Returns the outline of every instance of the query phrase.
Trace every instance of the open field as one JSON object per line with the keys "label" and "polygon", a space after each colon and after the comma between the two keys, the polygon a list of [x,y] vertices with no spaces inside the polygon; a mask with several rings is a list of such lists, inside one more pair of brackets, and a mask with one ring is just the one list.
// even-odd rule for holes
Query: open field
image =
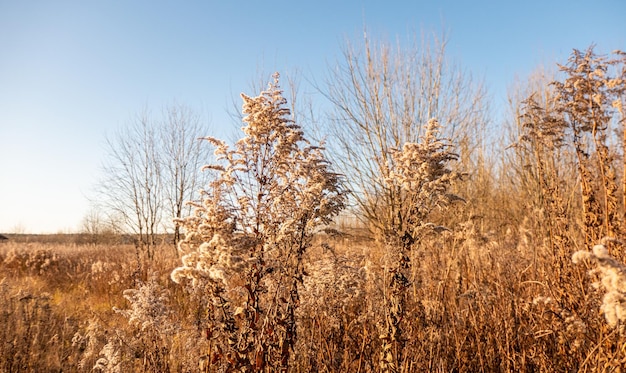
{"label": "open field", "polygon": [[[615,371],[624,364],[626,340],[619,329],[609,328],[600,311],[601,293],[593,288],[585,266],[576,266],[568,260],[559,261],[526,229],[512,230],[502,237],[489,237],[470,224],[459,230],[432,237],[414,257],[404,319],[398,325],[404,340],[401,371],[477,372],[482,371]],[[205,329],[206,306],[201,299],[170,280],[170,273],[179,263],[170,246],[161,247],[152,263],[139,263],[134,246],[36,242],[34,238],[27,242],[9,241],[1,244],[0,321],[0,372],[160,371],[193,372],[203,367],[210,372],[211,331]],[[387,273],[385,248],[373,241],[355,240],[348,236],[334,239],[319,237],[305,259],[306,276],[303,281],[298,319],[298,342],[290,364],[294,371],[365,372],[378,370],[381,351],[380,324],[388,313],[385,307]]]}
{"label": "open field", "polygon": [[[385,109],[377,106],[361,124],[354,124],[352,135],[363,135],[362,153],[352,151],[353,136],[344,137],[348,162],[340,166],[348,175],[336,173],[322,148],[306,141],[302,128],[293,122],[275,74],[267,90],[256,97],[243,95],[244,136],[232,146],[213,137],[204,138],[215,147],[216,163],[204,167],[214,174],[183,214],[182,203],[169,220],[175,227],[171,237],[158,234],[159,200],[134,199],[135,229],[87,230],[92,235],[13,236],[0,244],[0,372],[507,372],[622,372],[626,367],[626,169],[626,101],[626,53],[616,51],[613,59],[595,55],[591,46],[585,53],[575,50],[567,65],[560,67],[565,79],[551,82],[520,101],[507,154],[497,164],[479,151],[463,158],[453,148],[468,149],[468,138],[455,142],[442,136],[442,124],[434,117],[419,125],[419,136],[387,133]],[[361,229],[345,229],[349,220],[359,221]],[[149,181],[144,191],[154,198],[154,185]],[[137,232],[136,236],[116,236],[114,232]],[[361,110],[347,111],[357,118]]]}

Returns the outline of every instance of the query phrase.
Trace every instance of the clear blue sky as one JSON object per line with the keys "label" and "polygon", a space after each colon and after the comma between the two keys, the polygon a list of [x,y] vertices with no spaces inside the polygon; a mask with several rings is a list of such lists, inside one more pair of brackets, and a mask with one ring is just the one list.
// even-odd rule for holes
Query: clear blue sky
{"label": "clear blue sky", "polygon": [[606,53],[616,49],[626,50],[626,0],[434,1],[325,1],[236,1],[84,0],[68,1],[0,0],[0,232],[10,233],[16,229],[32,233],[76,231],[89,206],[87,198],[97,180],[104,155],[104,138],[145,107],[155,110],[174,101],[191,106],[209,117],[218,137],[232,130],[232,121],[227,114],[234,97],[259,78],[258,73],[300,71],[304,78],[323,80],[327,68],[340,58],[340,49],[346,39],[359,41],[365,24],[371,37],[393,39],[414,33],[446,31],[450,41],[448,52],[473,75],[485,80],[495,106],[504,103],[507,87],[518,77],[524,77],[539,65],[565,61],[573,48],[584,49],[592,43],[598,44],[596,51]]}

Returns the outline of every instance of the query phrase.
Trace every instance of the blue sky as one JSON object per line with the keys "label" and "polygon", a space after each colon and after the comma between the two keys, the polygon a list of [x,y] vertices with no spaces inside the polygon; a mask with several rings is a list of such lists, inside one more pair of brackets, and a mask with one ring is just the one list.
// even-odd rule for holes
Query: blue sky
{"label": "blue sky", "polygon": [[486,83],[495,110],[505,102],[507,86],[531,73],[538,65],[565,61],[573,48],[583,49],[596,42],[596,51],[606,53],[616,49],[626,50],[626,0],[501,1],[236,1],[84,0],[68,1],[0,0],[0,232],[51,233],[76,230],[89,207],[87,198],[98,179],[105,152],[105,135],[128,122],[132,116],[145,108],[156,110],[173,101],[191,106],[209,119],[218,137],[227,137],[234,125],[227,113],[240,91],[247,91],[260,73],[299,71],[303,79],[323,80],[327,70],[338,59],[345,40],[360,41],[364,25],[373,38],[395,39],[417,34],[445,31],[449,39],[448,53],[469,72]]}

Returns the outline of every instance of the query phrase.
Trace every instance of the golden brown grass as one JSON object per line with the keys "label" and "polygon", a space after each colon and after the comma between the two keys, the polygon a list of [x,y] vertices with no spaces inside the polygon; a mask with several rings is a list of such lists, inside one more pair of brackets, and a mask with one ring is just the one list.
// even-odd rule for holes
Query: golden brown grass
{"label": "golden brown grass", "polygon": [[[554,107],[530,99],[525,102],[518,130],[516,171],[488,188],[478,184],[491,178],[486,174],[468,181],[466,191],[481,191],[467,196],[468,204],[438,206],[431,220],[446,223],[446,229],[421,220],[409,239],[378,241],[355,234],[324,234],[302,229],[299,236],[286,234],[284,218],[306,219],[318,201],[301,211],[292,204],[288,214],[264,208],[286,198],[283,188],[271,189],[271,199],[258,192],[257,224],[246,225],[221,204],[208,204],[186,227],[187,232],[203,231],[198,244],[213,251],[183,257],[183,269],[169,247],[159,247],[148,261],[132,246],[111,243],[98,245],[63,241],[9,240],[0,246],[0,372],[214,372],[244,370],[318,372],[616,372],[626,368],[626,269],[623,242],[603,237],[623,235],[624,190],[617,190],[617,174],[626,174],[617,161],[624,149],[609,148],[608,129],[598,124],[615,114],[599,95],[596,104],[569,106],[585,78],[571,65],[570,79],[554,90],[561,102]],[[271,267],[263,254],[248,260],[237,256],[233,247],[212,239],[216,229],[232,243],[245,242],[248,227],[256,227],[254,234],[295,256],[275,256]],[[589,54],[576,54],[570,64],[604,63]],[[169,275],[173,273],[190,274],[189,280],[174,284]],[[228,289],[206,279],[228,276]],[[603,79],[607,87],[623,86],[626,80]],[[419,200],[436,197],[435,191],[428,191]],[[605,76],[601,67],[588,76]],[[433,172],[418,179],[433,182]],[[254,198],[239,198],[238,203],[246,205]],[[234,192],[252,192],[245,184]],[[269,224],[267,211],[278,212]],[[233,179],[225,178],[215,181],[227,185]],[[259,227],[279,227],[264,233]],[[293,180],[307,179],[305,171]],[[266,177],[256,183],[268,186]],[[574,168],[575,177],[564,173]],[[256,245],[261,254],[266,246]]]}
{"label": "golden brown grass", "polygon": [[[412,270],[404,317],[399,323],[405,342],[398,371],[510,372],[523,371],[612,371],[623,364],[625,339],[619,329],[608,328],[599,311],[601,297],[592,287],[585,268],[555,261],[550,248],[524,227],[510,227],[509,233],[500,237],[488,237],[470,222],[454,231],[431,237],[412,254]],[[204,329],[207,303],[170,282],[169,273],[176,263],[174,257],[162,257],[142,274],[137,269],[134,248],[129,246],[84,246],[36,243],[4,243],[0,250],[3,278],[0,287],[1,314],[0,371],[40,372],[47,371],[82,372],[98,367],[99,371],[199,371],[201,366],[211,372],[210,349],[212,331]],[[315,245],[307,255],[300,307],[298,311],[298,341],[290,363],[291,371],[364,372],[379,371],[381,343],[378,333],[385,314],[384,302],[389,263],[383,247],[372,241],[351,242],[349,237],[331,240],[320,238],[327,246]],[[142,284],[162,291],[163,298],[152,299],[162,312],[158,326],[144,326],[130,321],[129,316],[112,309],[132,310],[132,304],[123,297],[124,289],[142,289]]]}

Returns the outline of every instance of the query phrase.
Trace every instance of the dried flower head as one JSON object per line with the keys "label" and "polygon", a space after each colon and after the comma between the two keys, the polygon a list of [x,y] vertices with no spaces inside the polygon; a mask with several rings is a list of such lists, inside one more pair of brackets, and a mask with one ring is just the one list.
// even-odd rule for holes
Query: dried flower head
{"label": "dried flower head", "polygon": [[209,322],[217,326],[222,351],[229,351],[240,360],[223,363],[240,368],[245,367],[262,371],[265,364],[286,367],[290,350],[282,346],[293,346],[295,339],[295,310],[299,304],[298,287],[303,275],[302,255],[311,244],[313,234],[341,211],[345,202],[345,194],[340,185],[340,175],[332,172],[320,146],[313,146],[305,139],[303,129],[292,120],[276,76],[268,89],[255,97],[243,95],[243,136],[232,148],[223,141],[212,138],[206,138],[216,148],[215,153],[218,164],[204,167],[215,172],[216,177],[201,193],[202,199],[191,203],[193,210],[192,215],[178,221],[187,234],[181,243],[182,265],[172,272],[171,277],[175,282],[188,282],[195,288],[209,289],[205,296],[209,297],[213,312]]}
{"label": "dried flower head", "polygon": [[573,254],[572,261],[576,264],[587,262],[595,265],[595,268],[589,271],[590,275],[596,277],[600,280],[594,284],[595,288],[603,287],[606,291],[601,308],[607,322],[612,327],[616,327],[626,321],[626,266],[613,258],[609,253],[604,243],[601,243],[594,246],[592,251],[578,251]]}

